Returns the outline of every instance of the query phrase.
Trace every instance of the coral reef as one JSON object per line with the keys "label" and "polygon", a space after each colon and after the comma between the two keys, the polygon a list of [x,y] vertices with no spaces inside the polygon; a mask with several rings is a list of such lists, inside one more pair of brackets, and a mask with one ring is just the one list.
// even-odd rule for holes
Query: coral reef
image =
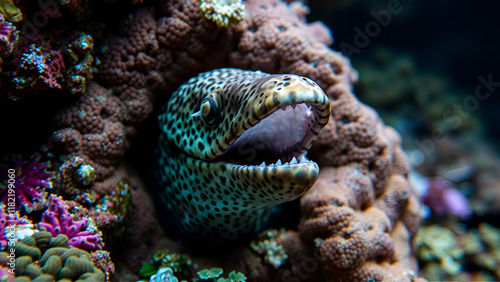
{"label": "coral reef", "polygon": [[[92,36],[77,29],[76,30],[64,27],[57,31],[53,29],[45,29],[46,24],[36,27],[29,21],[19,31],[0,14],[0,52],[2,72],[0,78],[0,82],[5,89],[4,94],[14,101],[18,101],[27,94],[50,93],[62,93],[69,92],[74,94],[85,92],[86,86],[98,71],[96,67],[100,62],[94,55],[94,40]],[[48,14],[42,14],[46,21]],[[12,52],[15,46],[17,52]],[[52,6],[58,6],[56,2]]]}
{"label": "coral reef", "polygon": [[173,276],[174,274],[182,278],[187,278],[191,276],[192,261],[190,257],[184,254],[172,253],[165,249],[166,250],[159,250],[153,255],[153,259],[143,264],[138,274],[142,277],[150,277],[150,279],[157,279],[162,276],[168,275]]}
{"label": "coral reef", "polygon": [[119,240],[122,236],[128,224],[130,209],[131,211],[131,184],[125,179],[121,179],[116,184],[115,189],[96,203],[95,204],[90,214],[96,223],[98,227],[104,234],[105,241],[112,242],[119,242]]}
{"label": "coral reef", "polygon": [[97,67],[99,64],[99,60],[93,56],[94,40],[90,35],[81,32],[76,34],[68,40],[69,42],[64,52],[66,56],[69,66],[65,75],[65,89],[69,89],[72,94],[83,93],[86,91],[86,86],[97,72]]}
{"label": "coral reef", "polygon": [[[10,194],[14,194],[16,201],[16,210],[22,207],[29,212],[33,207],[35,201],[44,202],[46,197],[46,189],[52,189],[53,183],[52,184],[54,174],[48,170],[49,164],[47,163],[40,163],[40,155],[35,154],[27,161],[23,162],[21,156],[12,156],[12,166],[7,167],[7,166],[0,165],[0,198],[2,203],[8,203],[8,198]],[[15,193],[10,193],[8,189],[15,189]]]}
{"label": "coral reef", "polygon": [[203,16],[208,19],[216,23],[220,27],[225,27],[236,24],[242,20],[246,16],[244,11],[245,7],[241,0],[205,0],[200,3],[200,10]]}
{"label": "coral reef", "polygon": [[[13,281],[52,281],[64,279],[67,281],[105,281],[104,274],[92,264],[91,255],[85,251],[75,248],[69,246],[67,237],[60,235],[53,237],[49,232],[41,231],[21,241],[15,246],[16,260],[16,279]],[[4,252],[0,254],[0,261],[3,266],[8,254]]]}
{"label": "coral reef", "polygon": [[[417,280],[416,267],[411,256],[411,241],[419,227],[420,213],[418,201],[416,194],[406,176],[408,169],[406,162],[398,147],[398,140],[393,129],[386,129],[385,134],[389,135],[385,149],[397,151],[390,154],[394,161],[385,163],[385,173],[383,178],[372,172],[368,162],[352,163],[336,168],[322,168],[317,184],[301,199],[303,216],[299,229],[304,240],[316,243],[319,253],[319,259],[324,265],[329,279],[355,281],[363,281],[371,279],[396,281]],[[382,186],[376,184],[381,181],[387,182]],[[374,162],[383,164],[383,158]],[[372,167],[378,171],[381,165]],[[380,157],[374,154],[375,159]]]}
{"label": "coral reef", "polygon": [[500,274],[499,270],[500,260],[499,252],[500,240],[500,229],[490,224],[483,222],[476,227],[468,229],[465,225],[461,225],[451,221],[448,221],[443,223],[424,226],[420,229],[416,238],[417,250],[416,255],[421,266],[421,275],[429,279],[429,281],[498,281]]}
{"label": "coral reef", "polygon": [[[457,245],[457,241],[452,231],[446,228],[441,227],[437,225],[432,225],[430,226],[425,226],[420,229],[417,237],[416,238],[416,243],[418,247],[417,257],[422,263],[422,271],[427,274],[424,276],[431,280],[441,280],[446,276],[450,277],[457,274],[462,271],[462,266],[461,264],[464,254],[463,248]],[[435,271],[436,267],[440,269],[442,274],[437,276],[431,275],[432,269]]]}
{"label": "coral reef", "polygon": [[60,89],[62,88],[61,84],[65,67],[61,54],[56,51],[43,49],[41,46],[37,46],[34,44],[30,44],[28,52],[22,54],[22,55],[18,69],[13,74],[15,78],[13,80],[16,89],[23,89],[30,90],[37,89],[46,90],[50,88],[55,88]]}
{"label": "coral reef", "polygon": [[279,244],[276,238],[280,233],[276,230],[267,230],[262,232],[259,236],[251,242],[250,247],[261,256],[264,256],[264,261],[272,266],[276,269],[283,265],[286,260],[288,256],[282,245]]}
{"label": "coral reef", "polygon": [[79,157],[74,157],[67,161],[59,168],[62,193],[71,196],[71,199],[81,203],[93,204],[98,198],[96,192],[88,188],[95,181],[95,170],[92,166],[85,164],[85,161]]}
{"label": "coral reef", "polygon": [[[41,231],[22,241],[18,250],[26,252],[18,266],[24,266],[25,279],[46,275],[94,280],[119,277],[122,268],[137,273],[143,261],[147,261],[164,237],[149,199],[141,184],[126,181],[132,173],[120,167],[140,128],[155,109],[153,102],[163,104],[177,87],[200,72],[222,67],[232,67],[276,73],[293,73],[315,80],[330,98],[332,109],[331,121],[318,137],[309,155],[321,165],[321,175],[317,185],[301,199],[303,215],[299,231],[279,231],[240,250],[240,255],[220,263],[224,269],[236,269],[253,281],[316,280],[417,280],[416,267],[411,255],[413,238],[419,227],[419,206],[407,177],[409,170],[397,134],[383,124],[374,111],[357,100],[352,92],[352,84],[358,76],[344,56],[326,47],[331,41],[331,36],[324,26],[308,24],[305,20],[306,8],[274,0],[249,0],[245,2],[245,17],[238,23],[222,28],[201,13],[199,1],[163,0],[154,7],[140,7],[124,17],[124,22],[101,43],[98,38],[79,31],[50,36],[46,30],[41,31],[40,37],[16,43],[8,16],[2,24],[10,39],[6,46],[18,46],[3,63],[1,82],[4,95],[19,101],[27,93],[67,93],[50,126],[55,130],[44,148],[43,154],[58,164],[54,169],[58,171],[57,188],[51,190],[50,204],[37,226],[48,231]],[[25,195],[26,206],[38,205],[32,198],[43,200],[43,193],[48,187],[50,175],[36,176],[44,170],[38,160],[29,164],[37,169],[16,177],[16,183],[22,183],[22,177],[36,179],[38,184],[27,188]],[[117,249],[113,260],[121,263],[114,275],[107,253],[88,253],[73,246],[96,250],[104,247],[86,213],[105,234],[106,246],[127,241],[126,248]],[[75,16],[77,23],[92,14],[90,1],[82,1],[86,6],[79,6],[78,1],[66,1],[60,13]],[[158,276],[174,278],[177,274],[174,266],[155,269]],[[92,52],[95,43],[102,50],[101,65]],[[65,203],[55,193],[62,194],[80,203]],[[236,272],[228,272],[229,279],[244,279]],[[78,264],[86,273],[76,271],[73,264]],[[52,268],[61,255],[59,268]],[[89,210],[77,209],[76,205],[83,205]],[[41,217],[32,212],[27,218]],[[53,18],[61,17],[54,9]],[[207,266],[207,271],[220,265]],[[54,101],[48,94],[47,103]]]}
{"label": "coral reef", "polygon": [[105,275],[106,281],[109,281],[111,276],[115,271],[115,267],[111,259],[109,252],[101,250],[97,250],[99,251],[95,251],[90,254],[92,263],[93,263],[95,267],[101,270]]}
{"label": "coral reef", "polygon": [[94,225],[91,219],[85,217],[79,220],[74,219],[75,215],[68,213],[68,206],[63,203],[62,198],[51,194],[49,201],[49,208],[43,213],[41,222],[38,225],[39,229],[48,231],[54,236],[61,234],[67,237],[71,246],[86,250],[98,250],[102,248],[103,244],[100,232],[92,225]]}
{"label": "coral reef", "polygon": [[178,282],[178,281],[177,277],[175,277],[171,268],[165,267],[161,267],[156,274],[152,275],[149,281],[152,282],[168,281],[171,282]]}
{"label": "coral reef", "polygon": [[124,108],[124,103],[118,98],[112,95],[105,89],[99,86],[95,83],[90,83],[85,93],[72,106],[62,109],[55,115],[54,122],[56,130],[50,140],[50,148],[58,154],[68,158],[79,157],[88,165],[92,166],[95,170],[95,181],[100,182],[111,176],[114,171],[114,167],[123,156],[126,148],[128,148],[127,133],[133,131],[131,123],[126,126],[123,123],[130,118],[127,112],[119,110]]}

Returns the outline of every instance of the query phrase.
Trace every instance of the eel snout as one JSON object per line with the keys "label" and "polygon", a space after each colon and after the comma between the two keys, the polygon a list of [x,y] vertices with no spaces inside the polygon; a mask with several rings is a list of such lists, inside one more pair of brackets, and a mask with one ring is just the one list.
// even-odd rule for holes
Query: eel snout
{"label": "eel snout", "polygon": [[189,80],[174,93],[158,118],[162,133],[160,137],[159,180],[163,187],[161,194],[166,210],[180,229],[183,238],[201,242],[223,243],[240,240],[257,233],[267,227],[271,217],[279,210],[279,205],[298,198],[311,188],[319,176],[319,168],[316,163],[307,159],[305,155],[321,129],[327,124],[330,114],[330,106],[328,98],[319,86],[308,78],[289,74],[270,75],[262,72],[233,69],[216,69],[199,75]]}
{"label": "eel snout", "polygon": [[302,163],[306,164],[311,162],[304,156],[319,132],[329,120],[330,112],[330,106],[328,98],[319,86],[310,79],[294,75],[280,75],[272,78],[262,84],[260,91],[250,103],[250,117],[249,128],[242,127],[236,139],[218,160],[240,165],[277,166],[296,165]]}

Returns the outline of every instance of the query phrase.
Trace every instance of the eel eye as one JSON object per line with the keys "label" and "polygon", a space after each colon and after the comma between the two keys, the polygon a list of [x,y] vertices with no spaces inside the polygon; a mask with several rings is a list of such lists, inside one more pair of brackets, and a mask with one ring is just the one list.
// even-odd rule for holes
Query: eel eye
{"label": "eel eye", "polygon": [[214,123],[217,118],[218,114],[218,110],[216,105],[214,101],[207,99],[206,99],[202,102],[200,112],[201,110],[201,114],[206,122],[210,124]]}

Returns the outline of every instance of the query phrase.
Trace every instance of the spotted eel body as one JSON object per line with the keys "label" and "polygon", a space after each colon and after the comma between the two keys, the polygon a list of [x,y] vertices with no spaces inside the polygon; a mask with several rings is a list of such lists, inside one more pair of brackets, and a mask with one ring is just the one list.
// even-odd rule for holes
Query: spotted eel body
{"label": "spotted eel body", "polygon": [[161,196],[166,208],[178,224],[184,238],[202,242],[230,242],[247,237],[265,228],[271,214],[277,205],[298,198],[311,188],[319,174],[319,166],[304,156],[320,130],[327,124],[330,114],[330,106],[328,98],[317,84],[308,78],[288,74],[282,75],[271,75],[257,71],[247,71],[236,69],[218,69],[203,73],[191,79],[179,88],[164,107],[158,118],[161,130],[160,143],[159,174],[162,187]]}

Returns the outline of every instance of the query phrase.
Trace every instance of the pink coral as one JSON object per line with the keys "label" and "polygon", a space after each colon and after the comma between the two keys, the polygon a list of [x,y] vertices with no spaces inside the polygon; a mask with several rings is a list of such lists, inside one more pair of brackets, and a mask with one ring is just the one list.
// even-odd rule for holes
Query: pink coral
{"label": "pink coral", "polygon": [[74,215],[68,212],[68,206],[64,204],[62,197],[58,197],[54,195],[51,195],[48,209],[42,214],[42,221],[37,225],[41,230],[45,230],[51,233],[53,237],[62,234],[67,236],[69,240],[69,245],[86,250],[98,250],[102,248],[103,244],[100,233],[93,227],[89,225],[89,218],[84,217],[80,220],[74,220]]}
{"label": "pink coral", "polygon": [[65,70],[64,60],[59,52],[52,50],[46,50],[42,47],[31,44],[28,52],[26,52],[22,55],[19,66],[14,74],[15,78],[13,80],[17,89],[44,89],[55,88],[60,89],[62,88],[61,84],[63,79],[63,74]]}
{"label": "pink coral", "polygon": [[[0,183],[0,198],[3,203],[7,203],[9,195],[8,191],[9,185],[9,181],[11,175],[15,176],[13,183],[15,191],[16,203],[17,206],[22,206],[27,210],[31,210],[33,206],[34,200],[41,201],[45,201],[46,194],[42,189],[51,189],[53,173],[47,171],[48,166],[47,163],[39,163],[40,155],[34,155],[28,161],[23,162],[20,156],[13,156],[13,163],[11,167],[0,166],[0,179],[2,180]],[[14,169],[14,173],[9,171]]]}
{"label": "pink coral", "polygon": [[5,20],[3,15],[0,12],[0,57],[5,57],[12,52],[14,45],[17,41],[18,39],[19,31],[17,31],[15,26],[10,22]]}

